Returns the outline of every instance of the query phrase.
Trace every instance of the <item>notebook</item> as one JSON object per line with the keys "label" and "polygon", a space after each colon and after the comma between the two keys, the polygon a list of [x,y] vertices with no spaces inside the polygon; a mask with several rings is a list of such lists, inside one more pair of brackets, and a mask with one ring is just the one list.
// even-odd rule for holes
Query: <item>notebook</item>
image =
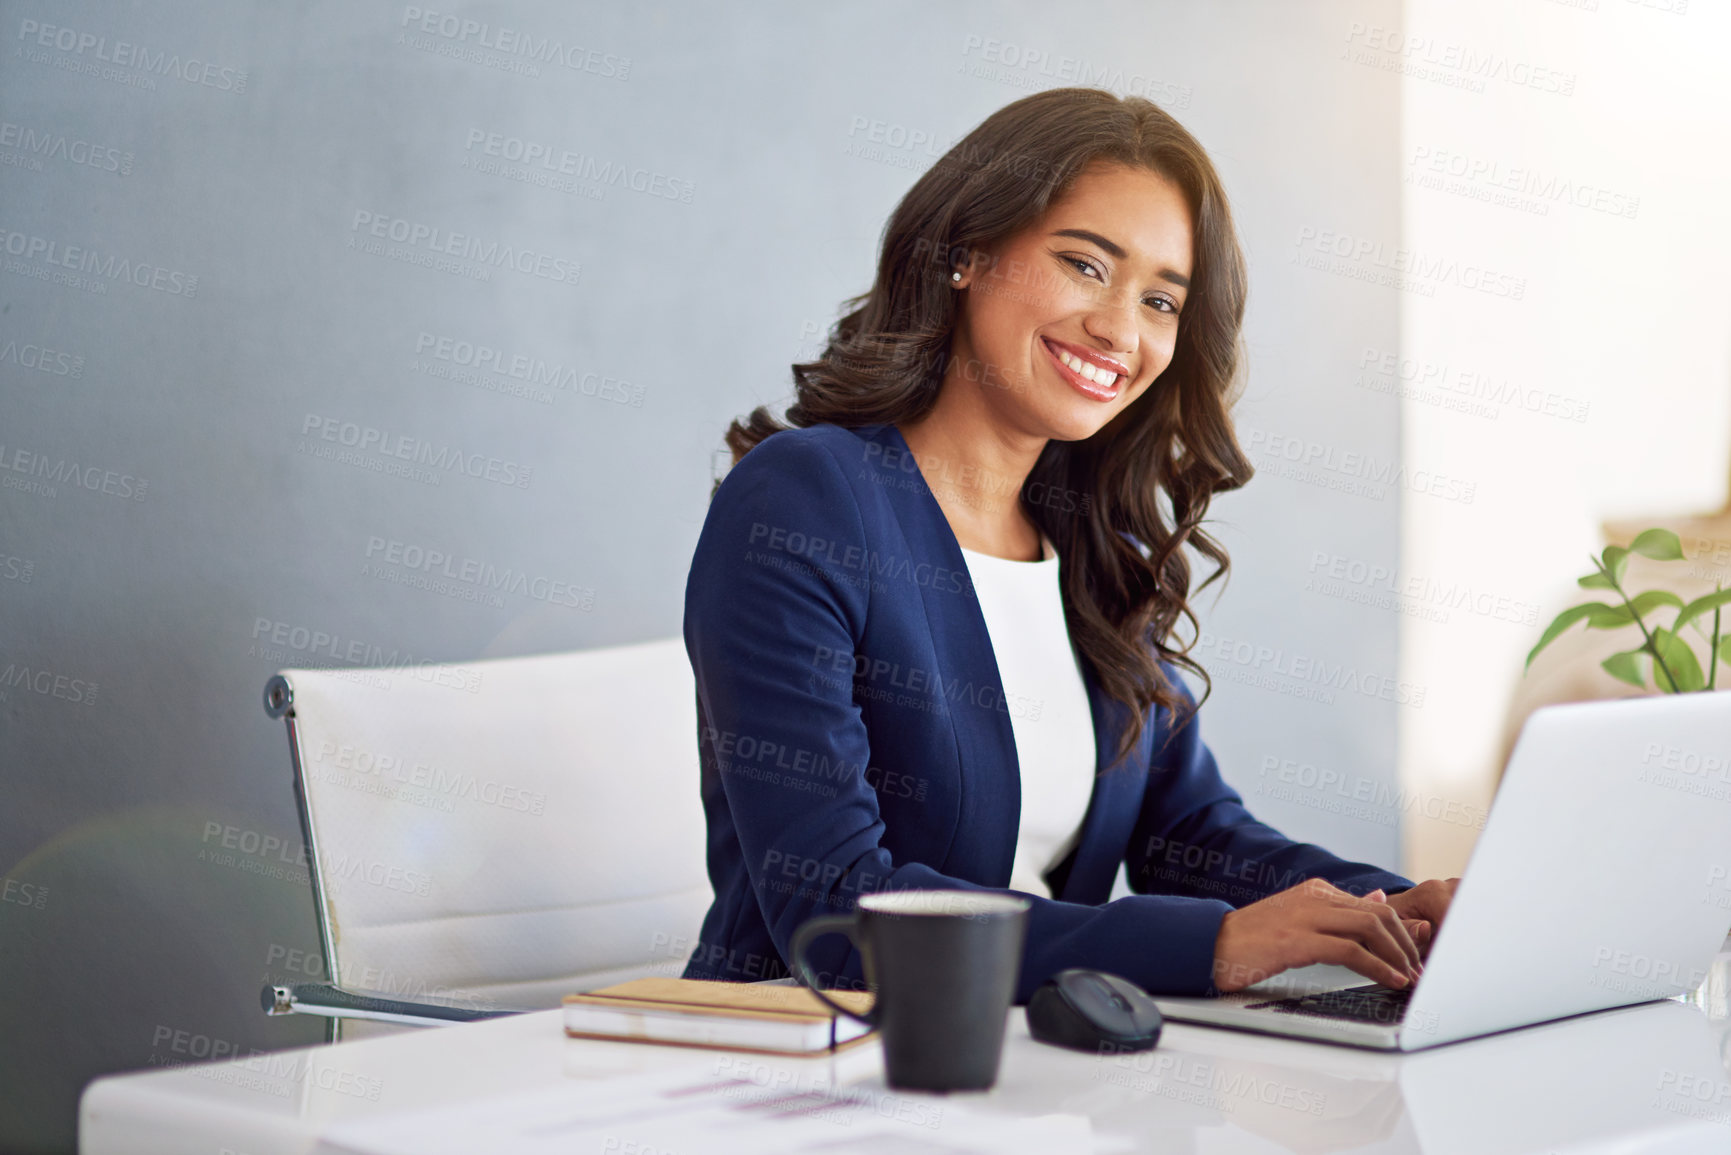
{"label": "notebook", "polygon": [[[567,1036],[662,1043],[787,1054],[808,1054],[834,1051],[863,1040],[873,1029],[853,1019],[835,1015],[804,987],[659,977],[647,977],[563,998],[564,1029]],[[825,994],[847,1008],[863,1013],[869,1010],[875,997],[869,992],[835,990]]]}

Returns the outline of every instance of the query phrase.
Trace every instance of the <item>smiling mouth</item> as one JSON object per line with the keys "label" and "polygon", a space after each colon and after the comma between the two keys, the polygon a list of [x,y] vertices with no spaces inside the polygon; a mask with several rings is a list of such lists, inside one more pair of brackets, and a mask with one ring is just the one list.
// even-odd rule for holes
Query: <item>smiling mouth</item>
{"label": "smiling mouth", "polygon": [[1060,375],[1079,392],[1095,400],[1108,401],[1115,398],[1128,378],[1096,365],[1054,344],[1046,338],[1040,338]]}

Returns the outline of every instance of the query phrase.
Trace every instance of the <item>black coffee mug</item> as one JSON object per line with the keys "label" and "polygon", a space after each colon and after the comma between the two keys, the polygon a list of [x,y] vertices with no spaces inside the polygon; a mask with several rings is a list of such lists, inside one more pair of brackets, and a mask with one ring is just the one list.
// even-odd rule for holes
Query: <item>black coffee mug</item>
{"label": "black coffee mug", "polygon": [[[880,1029],[888,1084],[897,1088],[936,1091],[989,1089],[996,1081],[1007,1017],[1019,975],[1030,902],[1012,895],[958,890],[903,890],[870,894],[859,899],[853,914],[818,916],[797,927],[789,947],[796,978],[834,1011]],[[847,935],[862,953],[866,983],[877,993],[872,1009],[861,1015],[827,999],[805,956],[811,941],[829,932]]]}

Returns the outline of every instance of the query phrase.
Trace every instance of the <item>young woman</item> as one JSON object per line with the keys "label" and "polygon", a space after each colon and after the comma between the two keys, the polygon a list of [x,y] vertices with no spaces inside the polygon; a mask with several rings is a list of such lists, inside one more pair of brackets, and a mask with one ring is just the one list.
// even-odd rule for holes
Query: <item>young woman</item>
{"label": "young woman", "polygon": [[[1453,880],[1422,883],[1291,840],[1254,819],[1219,775],[1177,667],[1207,676],[1175,643],[1179,617],[1194,625],[1187,546],[1225,573],[1229,558],[1201,527],[1211,496],[1251,478],[1228,418],[1247,281],[1222,184],[1198,142],[1150,101],[1072,87],[1026,96],[992,115],[914,183],[886,225],[875,284],[834,327],[822,358],[793,367],[797,393],[784,428],[761,407],[727,433],[736,464],[715,490],[688,579],[683,630],[696,678],[709,871],[716,894],[686,976],[748,981],[783,976],[794,929],[878,889],[956,888],[1022,892],[1032,905],[1017,1001],[1065,966],[1104,968],[1165,994],[1236,990],[1289,967],[1332,961],[1394,988],[1411,982],[1453,892]],[[843,937],[819,940],[810,958],[834,985],[861,985],[861,959]],[[1134,894],[1108,902],[1120,863]]]}

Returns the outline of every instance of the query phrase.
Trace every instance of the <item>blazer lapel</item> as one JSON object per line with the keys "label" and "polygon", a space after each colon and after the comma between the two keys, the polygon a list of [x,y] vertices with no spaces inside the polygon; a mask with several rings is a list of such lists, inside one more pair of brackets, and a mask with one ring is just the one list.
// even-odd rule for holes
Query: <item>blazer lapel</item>
{"label": "blazer lapel", "polygon": [[[926,613],[957,746],[961,788],[957,829],[944,863],[981,863],[980,883],[992,886],[1008,886],[1020,818],[1020,765],[997,662],[959,543],[899,431],[891,423],[855,429],[868,443],[866,469],[882,471],[878,481],[898,519],[912,556],[908,561]],[[1078,843],[1057,897],[1093,903],[1104,902],[1140,808],[1146,776],[1133,771],[1148,764],[1155,726],[1146,726],[1138,744],[1119,767],[1105,774],[1129,711],[1106,694],[1086,657],[1080,663],[1089,700],[1096,747],[1096,778]],[[967,587],[964,594],[954,590],[956,573]]]}
{"label": "blazer lapel", "polygon": [[1137,743],[1121,763],[1108,771],[1122,728],[1128,724],[1129,709],[1106,693],[1089,661],[1085,657],[1080,661],[1094,725],[1097,771],[1092,795],[1070,866],[1055,897],[1065,900],[1095,904],[1106,902],[1141,806],[1148,776],[1136,773],[1136,768],[1148,766],[1156,726],[1146,725]]}
{"label": "blazer lapel", "polygon": [[885,564],[908,563],[897,581],[911,580],[923,603],[936,656],[942,691],[957,743],[960,785],[958,823],[943,865],[977,864],[974,873],[983,886],[1007,886],[1010,877],[1020,816],[1020,767],[1000,674],[986,624],[959,543],[898,429],[891,423],[855,430],[870,441],[867,466],[889,475],[877,477],[899,521],[912,556],[906,559],[885,559]]}

